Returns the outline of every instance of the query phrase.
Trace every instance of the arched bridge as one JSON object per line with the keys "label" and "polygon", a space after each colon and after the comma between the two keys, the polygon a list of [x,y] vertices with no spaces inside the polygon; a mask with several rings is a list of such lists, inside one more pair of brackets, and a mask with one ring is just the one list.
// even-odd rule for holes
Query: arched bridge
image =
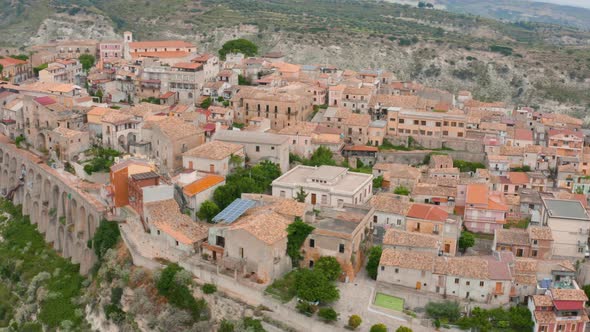
{"label": "arched bridge", "polygon": [[96,230],[106,211],[106,206],[89,193],[79,189],[79,183],[72,175],[53,169],[31,152],[17,148],[7,137],[0,135],[0,192],[13,200],[14,204],[22,204],[23,215],[29,215],[32,223],[38,225],[38,230],[44,235],[46,242],[51,243],[56,251],[73,262],[80,264],[80,272],[85,275],[95,262],[96,258],[92,249],[88,247],[88,240],[92,239]]}

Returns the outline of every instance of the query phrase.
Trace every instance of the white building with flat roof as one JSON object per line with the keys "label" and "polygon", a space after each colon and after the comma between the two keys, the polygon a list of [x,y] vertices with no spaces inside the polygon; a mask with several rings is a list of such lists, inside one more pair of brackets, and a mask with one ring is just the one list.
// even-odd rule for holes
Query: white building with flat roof
{"label": "white building with flat roof", "polygon": [[576,200],[548,199],[544,197],[541,213],[541,217],[542,225],[550,227],[554,238],[553,249],[553,256],[578,259],[583,259],[588,247],[588,239],[590,232],[590,216],[580,201]]}
{"label": "white building with flat roof", "polygon": [[301,187],[307,195],[306,202],[315,205],[337,207],[342,207],[344,203],[359,205],[364,204],[369,201],[372,196],[372,183],[373,175],[369,174],[350,172],[348,168],[332,166],[322,166],[316,167],[299,165],[281,176],[272,182],[272,195],[278,197],[295,198]]}

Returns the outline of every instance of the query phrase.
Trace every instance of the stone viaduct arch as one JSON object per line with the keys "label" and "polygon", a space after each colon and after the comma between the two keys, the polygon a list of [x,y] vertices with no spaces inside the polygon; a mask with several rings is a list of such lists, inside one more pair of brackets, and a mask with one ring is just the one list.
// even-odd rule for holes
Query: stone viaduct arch
{"label": "stone viaduct arch", "polygon": [[96,259],[92,248],[88,248],[87,243],[93,236],[99,223],[103,219],[106,208],[86,193],[77,189],[70,179],[48,166],[36,156],[27,151],[16,148],[13,144],[8,143],[4,136],[0,134],[0,142],[4,144],[0,148],[0,192],[3,196],[12,191],[12,198],[15,205],[22,204],[22,213],[29,216],[31,223],[36,224],[40,233],[44,234],[46,242],[51,243],[56,251],[60,252],[65,258],[70,258],[73,263],[80,263],[80,273],[87,273],[93,265]]}

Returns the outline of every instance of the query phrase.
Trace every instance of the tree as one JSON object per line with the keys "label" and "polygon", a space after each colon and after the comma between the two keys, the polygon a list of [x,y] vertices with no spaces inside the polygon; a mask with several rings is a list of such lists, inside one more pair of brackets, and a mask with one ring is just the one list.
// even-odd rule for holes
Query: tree
{"label": "tree", "polygon": [[323,146],[319,146],[314,152],[308,161],[304,161],[304,164],[310,166],[315,166],[328,165],[335,166],[336,162],[333,158],[333,154],[331,150]]}
{"label": "tree", "polygon": [[93,55],[89,54],[81,54],[78,59],[82,65],[83,69],[86,71],[87,71],[91,68],[92,68],[95,62],[95,58]]}
{"label": "tree", "polygon": [[412,332],[414,331],[410,328],[405,326],[401,326],[395,330],[397,331],[395,332]]}
{"label": "tree", "polygon": [[245,85],[247,86],[252,85],[251,80],[248,78],[240,74],[239,76],[238,74],[238,85]]}
{"label": "tree", "polygon": [[38,66],[33,68],[33,69],[35,76],[39,76],[39,72],[42,70],[46,69],[48,67],[48,63],[43,63],[45,64],[42,64]]}
{"label": "tree", "polygon": [[223,44],[222,48],[219,51],[220,58],[225,61],[226,55],[230,53],[241,53],[248,57],[255,56],[258,52],[258,46],[252,42],[246,39],[241,38],[239,39],[231,40]]}
{"label": "tree", "polygon": [[372,279],[376,280],[377,277],[379,264],[382,253],[382,247],[380,246],[375,246],[370,249],[370,251],[368,257],[366,268],[368,274]]}
{"label": "tree", "polygon": [[296,217],[294,222],[287,226],[288,239],[287,248],[287,254],[291,257],[293,266],[299,266],[299,260],[302,258],[300,250],[302,245],[308,236],[314,229],[314,227],[304,222],[300,218]]}
{"label": "tree", "polygon": [[469,232],[465,231],[463,231],[459,239],[458,243],[459,249],[463,252],[465,252],[467,248],[474,246],[475,242],[475,238],[473,234]]}
{"label": "tree", "polygon": [[410,190],[407,188],[403,186],[399,186],[394,189],[394,193],[398,195],[402,195],[407,196],[410,194]]}
{"label": "tree", "polygon": [[222,320],[219,328],[218,328],[217,332],[234,332],[235,330],[235,325],[231,322],[224,319],[225,320]]}
{"label": "tree", "polygon": [[95,96],[99,98],[99,102],[102,102],[103,94],[103,93],[101,89],[100,89],[96,92]]}
{"label": "tree", "polygon": [[178,264],[173,263],[166,266],[163,270],[156,284],[157,289],[159,294],[167,298],[169,303],[181,309],[187,310],[195,320],[201,319],[206,310],[207,303],[201,299],[197,301],[193,296],[191,291],[186,284],[177,281],[175,277],[178,272],[183,270]]}
{"label": "tree", "polygon": [[212,102],[211,98],[209,97],[207,97],[201,102],[200,107],[204,109],[208,109],[211,106]]}
{"label": "tree", "polygon": [[339,291],[335,285],[320,271],[305,269],[300,269],[295,276],[295,287],[297,296],[301,299],[310,302],[314,302],[318,301],[322,303],[329,303],[339,299]]}
{"label": "tree", "polygon": [[4,68],[2,64],[0,64],[0,79],[2,79],[2,75],[3,69]]}
{"label": "tree", "polygon": [[362,321],[361,317],[357,315],[351,315],[349,318],[348,322],[348,326],[353,329],[355,329],[359,327],[361,325]]}
{"label": "tree", "polygon": [[301,202],[299,203],[304,203],[308,194],[304,191],[302,187],[300,187],[300,189],[296,194],[296,201]]}
{"label": "tree", "polygon": [[327,307],[329,308],[323,308],[319,309],[318,316],[322,318],[327,322],[332,322],[337,320],[339,315],[334,309]]}
{"label": "tree", "polygon": [[14,59],[23,60],[21,61],[26,61],[30,58],[26,55],[24,54],[21,54],[17,55],[11,55],[10,57]]}
{"label": "tree", "polygon": [[[583,286],[583,289],[588,298],[590,299],[590,284]],[[590,304],[590,301],[587,301],[587,304]]]}
{"label": "tree", "polygon": [[201,205],[197,215],[200,220],[205,220],[209,223],[211,223],[213,218],[217,215],[220,211],[219,207],[214,202],[209,200],[205,200]]}
{"label": "tree", "polygon": [[335,257],[329,256],[320,257],[320,259],[314,264],[313,268],[321,272],[331,281],[335,281],[339,278],[342,273],[342,268],[338,262]]}
{"label": "tree", "polygon": [[94,236],[92,240],[92,244],[95,253],[99,260],[103,257],[107,250],[113,248],[119,240],[120,234],[119,227],[117,222],[103,220],[98,227]]}
{"label": "tree", "polygon": [[381,175],[379,176],[374,178],[373,181],[373,188],[378,189],[382,188],[383,180],[383,176]]}
{"label": "tree", "polygon": [[460,318],[460,308],[458,302],[450,301],[443,302],[430,302],[426,305],[425,309],[428,316],[433,319],[438,320],[446,320],[450,322],[454,322]]}
{"label": "tree", "polygon": [[385,324],[383,324],[379,323],[381,324],[376,324],[371,327],[370,332],[387,332],[388,330],[388,329]]}

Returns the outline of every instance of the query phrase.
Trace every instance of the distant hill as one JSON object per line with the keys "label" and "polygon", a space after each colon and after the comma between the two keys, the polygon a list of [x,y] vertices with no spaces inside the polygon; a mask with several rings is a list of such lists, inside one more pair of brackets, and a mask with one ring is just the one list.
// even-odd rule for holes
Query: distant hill
{"label": "distant hill", "polygon": [[[444,5],[450,11],[428,9],[377,0],[176,0],[157,1],[149,0],[0,0],[0,46],[13,46],[25,50],[26,46],[58,39],[113,39],[126,30],[132,31],[137,40],[160,39],[181,39],[196,42],[200,50],[216,52],[225,41],[242,37],[253,41],[260,46],[261,52],[274,51],[284,52],[289,61],[314,64],[327,63],[350,69],[379,68],[392,70],[401,79],[409,79],[453,91],[469,89],[482,100],[505,100],[520,104],[541,105],[554,110],[573,111],[584,117],[590,107],[590,31],[541,22],[501,22],[481,13],[477,16],[464,13],[487,8],[493,13],[498,8],[522,8],[521,0],[435,0],[435,7]],[[548,4],[535,5],[530,8],[557,8],[564,11],[567,7]],[[580,14],[571,12],[584,23],[586,9],[576,9]],[[459,7],[463,13],[454,13]]]}
{"label": "distant hill", "polygon": [[[500,20],[504,20],[514,22],[532,22],[556,24],[590,30],[590,9],[578,7],[534,1],[522,0],[425,0],[422,2],[433,4],[435,8],[447,10],[451,12],[476,15]],[[390,2],[414,6],[423,0],[384,0]]]}

